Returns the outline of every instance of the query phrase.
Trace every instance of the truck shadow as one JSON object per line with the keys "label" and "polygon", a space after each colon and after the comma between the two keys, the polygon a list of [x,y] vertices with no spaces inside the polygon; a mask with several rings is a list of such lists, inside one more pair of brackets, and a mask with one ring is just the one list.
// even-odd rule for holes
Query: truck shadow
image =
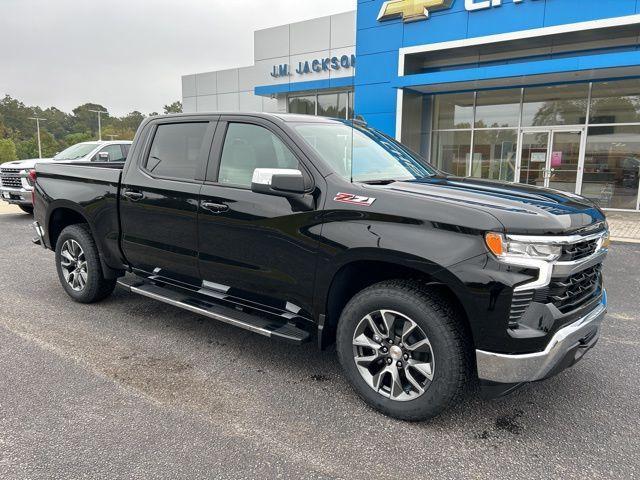
{"label": "truck shadow", "polygon": [[[588,397],[594,394],[593,388],[581,378],[589,374],[577,367],[545,382],[525,386],[507,397],[491,400],[481,399],[477,391],[470,392],[463,401],[434,420],[418,423],[408,423],[391,419],[366,406],[356,395],[344,378],[333,347],[321,352],[313,342],[298,346],[280,342],[119,290],[103,307],[109,310],[124,310],[143,324],[145,329],[162,331],[163,336],[179,345],[184,343],[193,344],[201,355],[199,362],[206,364],[222,356],[229,358],[238,366],[233,380],[253,384],[257,377],[268,378],[274,391],[291,399],[293,403],[270,405],[269,409],[279,408],[278,416],[299,415],[306,409],[309,416],[319,409],[325,409],[330,398],[331,408],[348,412],[358,412],[357,418],[366,418],[393,428],[407,428],[423,434],[436,429],[471,437],[493,448],[509,438],[525,438],[538,428],[537,421],[541,415],[552,418],[551,423],[569,423],[573,421],[566,417],[569,397],[574,408],[580,408],[580,398],[584,399],[584,408],[589,406]],[[259,390],[252,392],[250,388],[245,392],[257,406],[270,401]],[[206,381],[221,384],[230,379],[219,377],[220,371],[205,372]]]}

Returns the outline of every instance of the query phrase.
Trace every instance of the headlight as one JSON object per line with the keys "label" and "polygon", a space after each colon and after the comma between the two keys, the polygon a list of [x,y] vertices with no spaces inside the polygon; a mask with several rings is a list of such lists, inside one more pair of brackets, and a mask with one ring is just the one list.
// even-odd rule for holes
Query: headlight
{"label": "headlight", "polygon": [[485,235],[485,242],[489,250],[499,259],[509,260],[522,259],[532,259],[552,262],[560,258],[562,251],[562,246],[547,243],[525,242],[508,239],[502,234],[490,232]]}
{"label": "headlight", "polygon": [[20,173],[21,177],[25,178],[27,182],[28,185],[32,187],[35,185],[35,169],[28,169],[24,170],[21,170]]}

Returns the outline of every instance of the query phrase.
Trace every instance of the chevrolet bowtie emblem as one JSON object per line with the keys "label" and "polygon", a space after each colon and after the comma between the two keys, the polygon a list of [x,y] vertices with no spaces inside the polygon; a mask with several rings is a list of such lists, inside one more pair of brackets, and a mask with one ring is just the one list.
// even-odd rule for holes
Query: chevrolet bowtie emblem
{"label": "chevrolet bowtie emblem", "polygon": [[378,22],[400,17],[406,22],[410,22],[428,18],[431,11],[446,9],[451,7],[453,0],[389,0],[384,3],[378,17]]}

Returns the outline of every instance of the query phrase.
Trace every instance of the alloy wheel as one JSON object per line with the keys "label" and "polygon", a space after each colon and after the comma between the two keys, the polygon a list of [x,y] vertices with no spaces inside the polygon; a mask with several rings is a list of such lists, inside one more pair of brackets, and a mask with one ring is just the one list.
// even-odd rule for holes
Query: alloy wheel
{"label": "alloy wheel", "polygon": [[67,283],[73,290],[78,292],[83,290],[87,284],[88,271],[86,258],[83,250],[77,241],[70,239],[63,244],[61,251],[61,259],[60,261],[64,278]]}
{"label": "alloy wheel", "polygon": [[358,323],[353,336],[353,353],[355,363],[361,376],[372,389],[391,400],[400,401],[409,401],[420,397],[428,388],[434,377],[435,362],[432,347],[423,329],[414,321],[402,313],[390,310],[378,310],[367,315]]}

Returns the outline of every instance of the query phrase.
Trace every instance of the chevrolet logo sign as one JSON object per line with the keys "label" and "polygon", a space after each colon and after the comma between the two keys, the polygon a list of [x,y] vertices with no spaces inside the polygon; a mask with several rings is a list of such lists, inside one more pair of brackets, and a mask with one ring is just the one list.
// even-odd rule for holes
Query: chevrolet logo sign
{"label": "chevrolet logo sign", "polygon": [[429,12],[450,8],[454,0],[389,0],[384,3],[378,17],[378,21],[383,21],[398,18],[402,18],[404,22],[410,22],[429,18]]}

